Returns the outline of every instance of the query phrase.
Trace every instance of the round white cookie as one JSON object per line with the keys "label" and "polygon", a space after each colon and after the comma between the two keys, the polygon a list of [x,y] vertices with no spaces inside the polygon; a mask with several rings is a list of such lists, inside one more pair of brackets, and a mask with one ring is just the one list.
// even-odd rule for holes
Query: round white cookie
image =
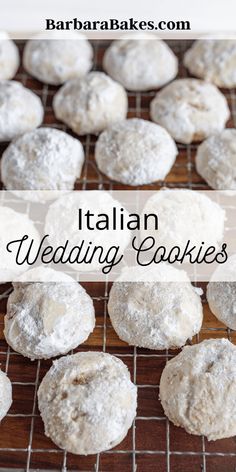
{"label": "round white cookie", "polygon": [[186,246],[188,240],[190,240],[190,248],[194,245],[198,247],[204,242],[206,247],[211,246],[218,247],[223,238],[224,233],[225,211],[219,204],[215,202],[205,195],[192,190],[182,189],[162,189],[149,198],[143,210],[143,214],[157,214],[160,222],[158,230],[155,229],[154,221],[150,220],[147,230],[142,229],[141,232],[142,239],[150,236],[154,238],[158,246],[164,246],[169,252],[174,246],[178,246],[183,250]]}
{"label": "round white cookie", "polygon": [[210,308],[213,314],[223,323],[228,327],[234,330],[236,329],[236,282],[222,282],[209,282],[207,289],[207,299]]}
{"label": "round white cookie", "polygon": [[166,43],[159,39],[137,38],[131,39],[121,39],[112,42],[110,46],[106,51],[104,56],[103,63],[104,70],[114,79],[121,83],[127,89],[133,91],[142,91],[151,90],[162,86],[174,79],[178,71],[178,60],[172,51]]}
{"label": "round white cookie", "polygon": [[188,433],[198,435],[204,435],[210,440],[214,440],[236,436],[236,347],[226,339],[208,339],[196,345],[184,347],[181,353],[171,360],[167,362],[162,374],[160,384],[160,399],[165,413],[170,420],[177,426],[183,427]]}
{"label": "round white cookie", "polygon": [[220,321],[230,328],[236,330],[236,255],[231,255],[225,263],[217,267],[213,273],[211,277],[210,281],[207,286],[207,290],[206,294],[208,303],[210,308],[212,312],[216,317]]}
{"label": "round white cookie", "polygon": [[156,94],[156,97],[152,100],[150,111],[152,120],[167,129],[173,138],[177,141],[186,144],[197,141],[200,141],[215,133],[222,131],[230,115],[229,108],[225,97],[214,85],[197,79],[185,78],[187,79],[179,79],[174,81]]}
{"label": "round white cookie", "polygon": [[174,141],[165,129],[151,122],[137,118],[133,118],[115,124],[111,126],[100,135],[96,143],[95,152],[95,158],[99,169],[110,178],[119,182],[133,186],[147,184],[159,180],[164,180],[174,163],[178,151]]}
{"label": "round white cookie", "polygon": [[207,139],[198,147],[196,157],[196,168],[198,173],[208,184],[211,188],[218,190],[236,190],[236,129],[225,129],[220,133],[212,136]]}
{"label": "round white cookie", "polygon": [[93,51],[91,45],[83,35],[76,34],[72,39],[54,39],[54,35],[51,39],[36,38],[28,41],[24,49],[23,58],[23,65],[27,72],[42,82],[54,85],[59,85],[70,79],[84,76],[88,73],[92,66]]}
{"label": "round white cookie", "polygon": [[[115,229],[112,227],[108,228],[104,231],[95,227],[94,222],[99,219],[98,215],[107,214],[106,220],[112,221],[113,217],[114,209],[119,213],[122,207],[119,201],[115,200],[109,192],[97,190],[88,191],[72,192],[60,198],[51,205],[46,216],[45,225],[45,234],[49,235],[49,243],[54,247],[65,245],[65,241],[69,240],[64,259],[68,257],[72,250],[72,254],[67,262],[67,266],[76,271],[91,271],[104,270],[109,272],[109,262],[114,258],[119,258],[124,252],[129,243],[131,235],[129,230],[125,228],[123,230],[119,228]],[[86,226],[84,214],[89,211],[93,216],[93,220],[91,224],[94,229],[92,230]],[[81,209],[82,215],[82,227],[78,231],[78,209]],[[128,218],[128,213],[124,208],[123,215],[124,223]],[[113,249],[114,246],[118,247],[118,256]],[[84,256],[87,262],[84,262]]]}
{"label": "round white cookie", "polygon": [[24,87],[21,83],[14,81],[0,81],[0,141],[10,141],[14,138],[39,126],[43,122],[44,110],[40,98],[30,90]]}
{"label": "round white cookie", "polygon": [[6,374],[0,369],[0,421],[5,417],[12,403],[12,386],[10,381]]}
{"label": "round white cookie", "polygon": [[[0,283],[11,281],[20,274],[25,271],[30,267],[26,262],[22,265],[17,265],[16,260],[17,249],[20,244],[12,244],[8,247],[10,252],[7,251],[7,245],[11,242],[21,240],[24,235],[28,235],[29,241],[34,240],[34,246],[32,247],[31,256],[32,260],[36,256],[37,250],[36,248],[40,241],[39,234],[30,218],[25,214],[19,213],[8,207],[2,206],[0,204]],[[23,248],[21,251],[20,263],[25,256],[26,256],[27,250]]]}
{"label": "round white cookie", "polygon": [[[169,265],[161,264],[158,267],[159,275],[163,282],[136,282],[135,277],[133,282],[122,281],[122,277],[113,283],[109,296],[108,311],[113,328],[121,339],[131,345],[151,349],[160,349],[179,348],[200,331],[203,317],[202,305],[198,290],[193,287],[184,272],[180,271]],[[165,282],[164,279],[173,277],[179,281],[173,282]]]}
{"label": "round white cookie", "polygon": [[104,130],[108,126],[118,121],[125,119],[127,114],[128,102],[126,93],[123,87],[105,74],[101,72],[91,72],[86,77],[70,80],[57,92],[53,100],[53,108],[57,119],[65,123],[77,134],[82,135],[90,133],[97,134]]}
{"label": "round white cookie", "polygon": [[[12,349],[31,359],[45,359],[67,353],[85,341],[93,330],[95,325],[95,320],[94,309],[92,300],[80,284],[76,282],[69,276],[61,276],[62,281],[58,282],[17,282],[13,283],[13,291],[8,298],[7,309],[7,313],[4,319],[5,326],[4,333],[6,340]],[[45,277],[49,276],[46,272]]]}
{"label": "round white cookie", "polygon": [[236,86],[236,39],[211,39],[207,38],[195,41],[190,49],[186,51],[184,58],[184,64],[188,69],[192,75],[209,81],[220,87],[228,88],[232,88]]}
{"label": "round white cookie", "polygon": [[126,366],[120,359],[106,353],[98,352],[81,352],[72,356],[63,357],[55,362],[44,378],[38,390],[38,398],[39,408],[45,427],[45,434],[51,438],[58,446],[72,453],[85,455],[98,453],[112,448],[121,442],[126,435],[133,422],[136,413],[137,397],[137,389],[130,379],[130,374]]}
{"label": "round white cookie", "polygon": [[7,80],[12,79],[15,75],[19,67],[20,61],[18,48],[12,40],[10,40],[8,35],[4,32],[0,32],[0,80]]}
{"label": "round white cookie", "polygon": [[[76,179],[80,177],[82,167],[84,160],[84,152],[80,141],[61,131],[51,128],[41,128],[25,134],[14,141],[10,144],[3,154],[1,162],[1,178],[7,190],[25,190],[30,192],[20,193],[21,198],[25,198],[31,200],[36,200],[40,198],[40,192],[32,192],[35,190],[54,190],[58,191],[67,190],[72,190]],[[47,192],[42,192],[42,198],[45,198]],[[50,199],[50,192],[47,194]]]}

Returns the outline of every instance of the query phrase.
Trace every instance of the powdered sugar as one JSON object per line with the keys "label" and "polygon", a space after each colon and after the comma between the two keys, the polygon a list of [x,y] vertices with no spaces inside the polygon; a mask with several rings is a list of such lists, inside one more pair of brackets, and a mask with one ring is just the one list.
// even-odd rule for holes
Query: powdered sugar
{"label": "powdered sugar", "polygon": [[42,122],[44,113],[41,101],[33,92],[23,86],[21,83],[13,81],[0,81],[0,141],[9,141],[18,136],[39,126]]}
{"label": "powdered sugar", "polygon": [[[76,178],[80,177],[81,170],[84,159],[84,152],[80,141],[59,130],[51,128],[40,128],[40,129],[27,133],[10,144],[3,154],[1,164],[1,172],[2,180],[7,190],[72,190],[75,182]],[[40,192],[26,192],[25,194],[21,193],[20,196],[34,200],[40,199]],[[45,198],[45,192],[42,197]]]}
{"label": "powdered sugar", "polygon": [[218,266],[216,270],[215,270],[207,287],[207,299],[210,308],[213,314],[223,323],[230,328],[236,330],[236,283],[234,282],[235,278],[236,264],[236,256],[235,254],[228,258],[227,262],[222,266]]}
{"label": "powdered sugar", "polygon": [[171,49],[162,40],[156,39],[138,39],[122,39],[112,42],[111,46],[106,51],[104,56],[103,65],[106,72],[114,79],[121,83],[127,90],[139,90],[143,91],[157,88],[162,86],[177,76],[178,66],[178,61]]}
{"label": "powdered sugar", "polygon": [[230,115],[229,108],[226,100],[223,94],[212,84],[196,79],[178,79],[167,86],[158,93],[151,103],[151,116],[154,121],[167,129],[173,138],[177,141],[187,144],[196,141],[200,141],[213,134],[222,131]]}
{"label": "powdered sugar", "polygon": [[193,75],[211,82],[220,87],[232,88],[236,86],[236,39],[206,39],[208,38],[195,41],[192,47],[185,53],[184,60],[185,65]]}
{"label": "powdered sugar", "polygon": [[20,62],[19,54],[18,49],[14,42],[9,39],[8,35],[4,32],[0,32],[0,80],[5,80],[12,79],[15,75],[19,66]]}
{"label": "powdered sugar", "polygon": [[188,433],[207,436],[208,440],[215,440],[235,436],[236,432],[236,399],[235,395],[236,387],[236,347],[226,339],[208,339],[196,345],[184,347],[183,351],[173,359],[167,362],[162,374],[160,384],[160,399],[166,415],[175,425],[184,427]]}
{"label": "powdered sugar", "polygon": [[17,282],[13,284],[14,288],[8,299],[7,310],[4,333],[7,341],[14,350],[31,359],[48,358],[67,353],[85,341],[94,328],[95,324],[95,320],[93,304],[92,300],[83,288],[71,278],[64,276],[65,281],[55,282],[37,282],[33,283]]}
{"label": "powdered sugar", "polygon": [[207,290],[207,299],[211,310],[217,318],[227,326],[232,329],[236,329],[236,286],[235,282],[209,282]]}
{"label": "powdered sugar", "polygon": [[74,35],[74,37],[70,39],[53,39],[54,35],[51,39],[44,39],[36,38],[27,42],[24,50],[23,59],[23,63],[26,70],[33,76],[45,83],[56,85],[62,84],[66,81],[75,77],[82,77],[88,73],[92,66],[93,49],[85,37],[78,35]]}
{"label": "powdered sugar", "polygon": [[128,185],[143,185],[158,180],[163,180],[166,176],[174,162],[177,154],[177,149],[174,142],[166,130],[155,124],[141,119],[133,118],[116,124],[110,127],[101,134],[96,144],[95,153],[95,159],[100,170],[110,178]]}
{"label": "powdered sugar", "polygon": [[104,73],[98,72],[91,72],[85,78],[69,80],[56,94],[53,101],[53,106],[56,117],[67,124],[76,134],[83,135],[89,133],[97,134],[113,123],[121,120],[126,117],[128,104],[126,92],[122,86],[114,81]]}
{"label": "powdered sugar", "polygon": [[196,156],[196,167],[197,171],[207,182],[213,189],[220,190],[236,190],[236,129],[225,129],[220,133],[210,137],[201,144],[198,148]]}
{"label": "powdered sugar", "polygon": [[108,307],[109,315],[113,326],[116,332],[121,339],[129,344],[151,349],[160,349],[177,348],[183,346],[185,342],[200,331],[203,317],[201,301],[199,296],[196,292],[188,279],[182,281],[182,271],[179,271],[172,267],[162,264],[158,267],[159,276],[163,273],[163,280],[169,272],[169,277],[179,277],[179,282],[135,282],[135,277],[133,282],[126,282],[118,281],[114,283],[110,292]]}
{"label": "powdered sugar", "polygon": [[43,379],[38,391],[39,408],[45,425],[45,433],[60,447],[75,454],[95,454],[113,447],[122,441],[131,425],[136,413],[137,390],[130,380],[130,376],[127,368],[120,359],[102,352],[82,352],[72,356],[68,356],[55,361],[52,367]]}

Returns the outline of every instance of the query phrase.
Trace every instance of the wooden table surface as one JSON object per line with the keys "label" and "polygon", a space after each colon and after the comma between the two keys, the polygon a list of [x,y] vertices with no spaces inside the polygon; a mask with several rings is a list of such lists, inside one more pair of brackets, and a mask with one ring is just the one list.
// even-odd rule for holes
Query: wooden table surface
{"label": "wooden table surface", "polygon": [[[18,470],[63,470],[116,472],[236,472],[236,442],[234,438],[209,443],[205,438],[188,435],[183,429],[174,427],[165,417],[158,397],[160,376],[167,360],[179,351],[152,351],[133,348],[120,341],[112,329],[107,312],[107,302],[110,286],[103,283],[88,283],[83,285],[93,298],[96,312],[96,327],[92,335],[77,351],[92,349],[105,351],[119,356],[127,365],[131,372],[132,379],[138,386],[138,408],[137,417],[125,440],[114,449],[96,456],[83,457],[65,453],[59,449],[44,435],[42,422],[37,408],[36,393],[40,381],[50,366],[52,361],[31,362],[9,349],[4,339],[3,330],[3,317],[6,311],[7,294],[11,289],[11,285],[1,285],[0,290],[0,354],[1,368],[7,372],[13,384],[13,403],[8,415],[2,422],[0,428],[0,471],[7,468]],[[179,187],[195,189],[209,189],[196,172],[194,162],[197,145],[179,145],[179,154],[175,163],[165,182],[160,182],[141,188],[150,189],[158,189],[165,185],[169,187]],[[95,136],[86,136],[81,139],[86,153],[86,159],[81,178],[76,184],[76,189],[130,189],[130,187],[112,182],[97,170],[94,159],[94,150]],[[45,110],[44,124],[65,130],[73,135],[64,125],[56,120],[52,110],[52,99],[57,87],[50,87],[30,78],[21,67],[16,78],[34,91],[42,98]],[[211,313],[203,295],[204,319],[201,333],[191,341],[198,342],[206,338],[219,337],[227,337],[236,343],[236,334],[220,324]],[[129,117],[135,116],[149,119],[149,104],[156,92],[129,93]],[[182,64],[183,51],[191,44],[186,41],[169,41],[170,45],[178,56],[180,61],[179,77],[184,77],[188,75]],[[94,41],[95,59],[95,70],[101,70],[101,61],[107,44]],[[235,91],[224,91],[231,110],[231,117],[227,126],[235,126]],[[0,145],[0,156],[7,145]],[[19,43],[21,51],[23,44]]]}

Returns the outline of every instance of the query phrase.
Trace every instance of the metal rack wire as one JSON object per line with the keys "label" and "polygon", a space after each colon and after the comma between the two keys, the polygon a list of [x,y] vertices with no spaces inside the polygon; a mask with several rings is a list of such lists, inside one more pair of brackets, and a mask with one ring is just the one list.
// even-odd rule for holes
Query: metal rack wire
{"label": "metal rack wire", "polygon": [[[205,438],[190,436],[181,429],[171,425],[164,415],[158,397],[160,375],[167,360],[176,354],[176,351],[151,351],[129,347],[119,340],[112,329],[107,312],[107,304],[109,289],[109,283],[88,284],[83,284],[94,301],[97,321],[95,330],[86,343],[75,351],[92,349],[105,351],[119,356],[127,365],[131,372],[132,380],[138,385],[138,413],[135,421],[125,440],[114,449],[95,456],[82,457],[69,454],[59,449],[44,435],[43,426],[37,407],[37,388],[43,376],[51,365],[51,361],[31,362],[11,350],[3,339],[3,316],[10,287],[0,286],[0,356],[1,368],[7,372],[13,384],[13,404],[0,429],[0,472],[13,470],[24,471],[48,470],[104,472],[147,472],[151,471],[166,472],[232,472],[236,470],[236,443],[234,438],[209,443]],[[163,186],[202,189],[208,188],[195,171],[194,160],[196,145],[179,145],[179,155],[175,164],[165,183],[161,182],[144,187],[150,189],[159,188]],[[82,177],[76,184],[76,189],[123,189],[130,188],[110,181],[98,171],[93,157],[95,140],[94,136],[87,136],[81,140],[84,146],[86,157]],[[72,134],[67,128],[56,120],[52,110],[52,98],[57,88],[41,84],[27,75],[21,67],[16,78],[39,95],[42,99],[45,111],[44,125],[56,127]],[[212,316],[204,298],[204,324],[200,333],[192,342],[197,342],[207,337],[227,337],[235,342],[236,338],[234,332],[224,327]],[[149,118],[149,104],[155,92],[129,93],[129,116]],[[191,43],[187,41],[169,41],[170,45],[178,56],[180,61],[180,77],[186,76],[187,72],[182,65],[183,52]],[[234,90],[225,93],[231,110],[231,119],[227,126],[236,126],[236,96]],[[95,57],[94,70],[101,70],[101,58],[108,43],[95,41],[94,46]],[[22,51],[23,43],[19,41],[19,46]],[[0,146],[1,154],[5,146]]]}

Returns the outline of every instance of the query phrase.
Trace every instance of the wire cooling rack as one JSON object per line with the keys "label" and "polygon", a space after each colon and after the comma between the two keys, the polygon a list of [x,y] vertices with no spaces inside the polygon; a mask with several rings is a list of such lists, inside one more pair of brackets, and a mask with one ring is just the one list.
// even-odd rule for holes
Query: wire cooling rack
{"label": "wire cooling rack", "polygon": [[[158,396],[160,376],[167,360],[178,353],[178,351],[153,351],[129,347],[118,339],[111,326],[107,312],[107,304],[110,285],[106,283],[88,283],[84,286],[93,299],[96,312],[96,327],[94,332],[84,344],[74,352],[86,350],[102,350],[118,356],[129,367],[133,381],[138,385],[138,410],[136,419],[125,440],[114,449],[94,456],[76,456],[58,449],[44,434],[42,422],[38,412],[36,395],[39,383],[51,365],[52,361],[31,362],[11,350],[4,341],[3,330],[3,316],[6,311],[6,301],[12,287],[6,285],[0,286],[0,358],[1,368],[7,372],[13,384],[13,404],[7,416],[0,425],[0,471],[49,471],[111,472],[236,472],[236,442],[235,438],[213,442],[209,442],[203,437],[188,435],[183,429],[173,426],[164,415]],[[158,189],[164,186],[197,189],[209,189],[196,173],[194,162],[197,145],[179,145],[179,154],[175,164],[165,182],[160,182],[141,188],[150,189]],[[93,189],[122,190],[131,188],[111,181],[99,172],[94,161],[94,146],[96,138],[89,135],[81,139],[86,155],[82,176],[76,184],[76,189]],[[45,115],[44,125],[55,127],[73,134],[68,128],[56,120],[52,110],[52,99],[57,87],[44,85],[29,77],[21,67],[16,78],[39,95],[44,105]],[[236,334],[216,320],[211,313],[204,297],[204,322],[201,332],[193,339],[193,343],[212,337],[226,337],[236,343]],[[129,93],[129,117],[140,117],[149,120],[149,104],[156,92]],[[180,61],[179,78],[188,75],[182,63],[183,53],[190,45],[190,41],[168,41]],[[231,118],[226,126],[236,126],[236,99],[235,90],[224,92],[231,110]],[[108,42],[93,42],[95,56],[94,69],[101,70],[102,57]],[[1,154],[7,145],[0,145]],[[23,42],[18,42],[19,47],[22,52]]]}

